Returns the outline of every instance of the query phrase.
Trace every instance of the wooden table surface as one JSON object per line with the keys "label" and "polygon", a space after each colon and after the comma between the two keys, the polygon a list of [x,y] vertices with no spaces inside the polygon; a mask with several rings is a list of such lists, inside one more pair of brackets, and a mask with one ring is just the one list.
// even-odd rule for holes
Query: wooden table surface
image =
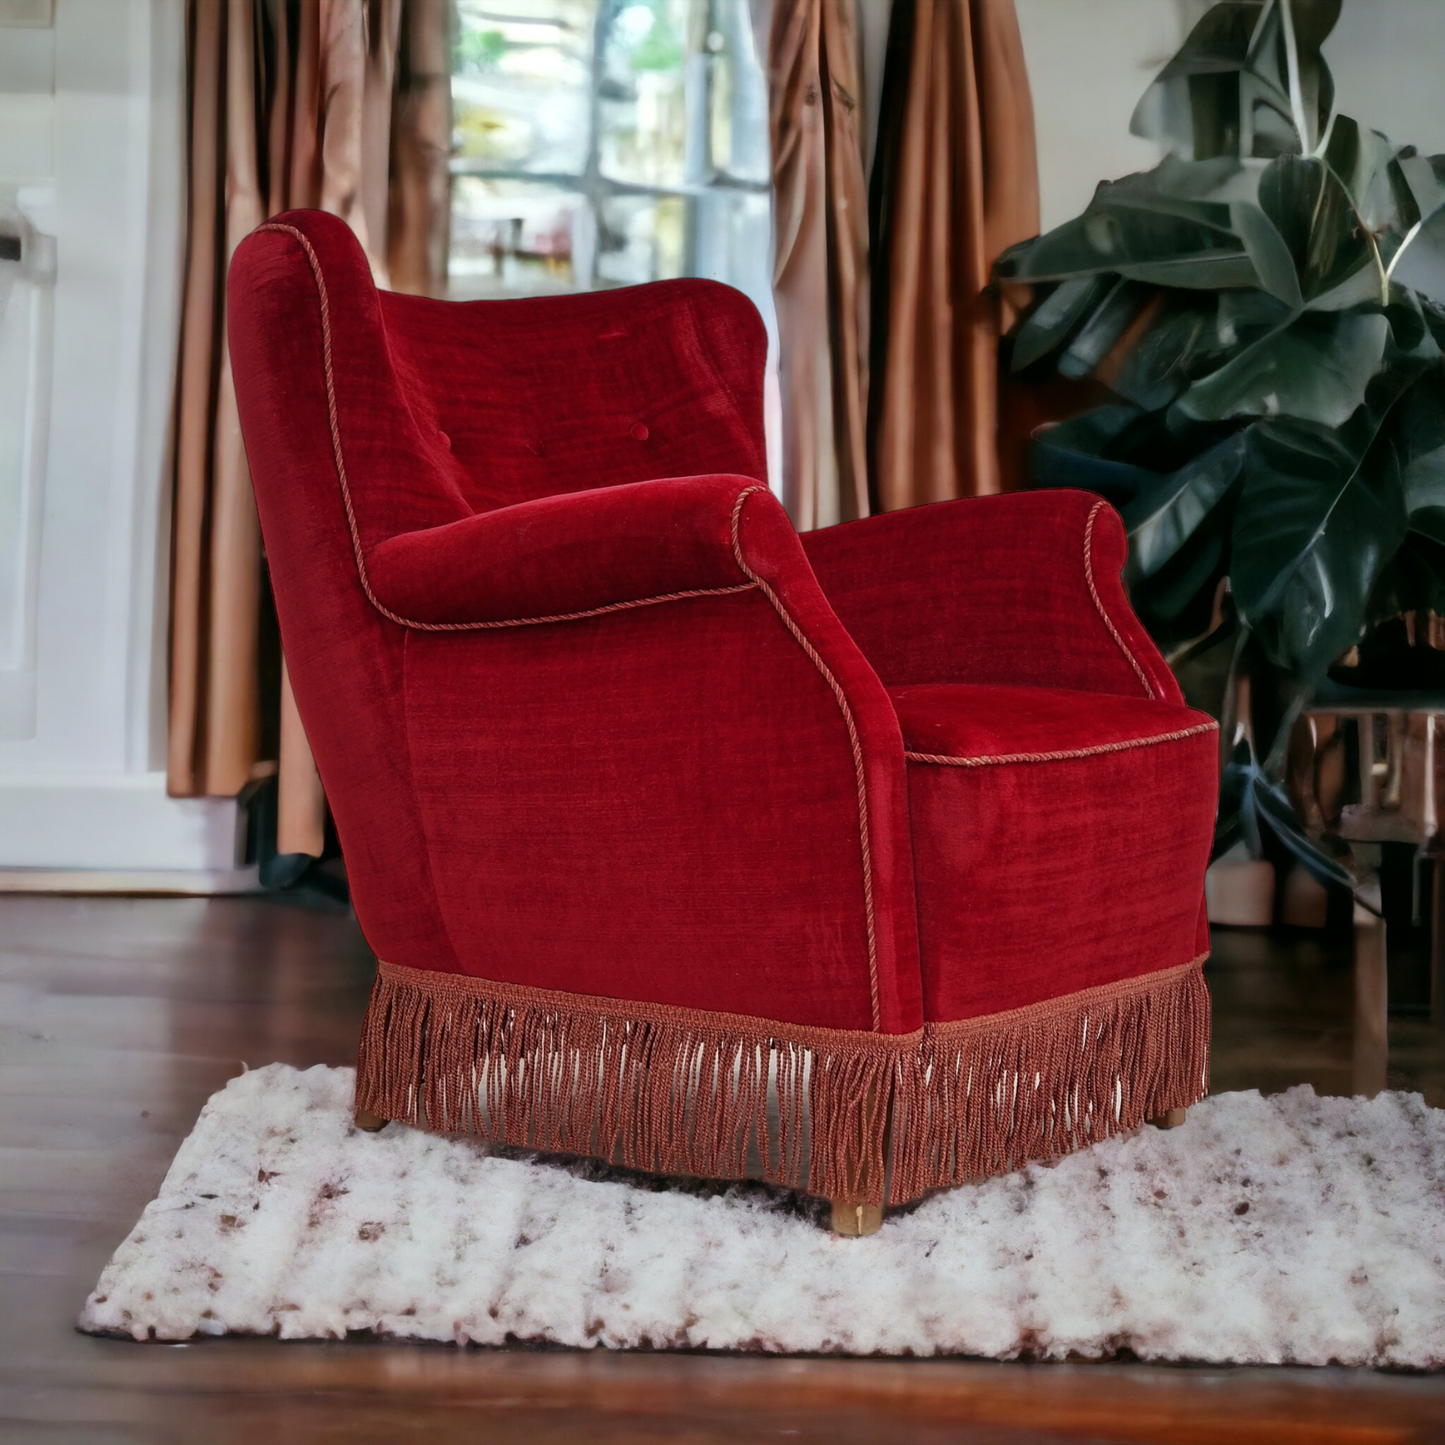
{"label": "wooden table surface", "polygon": [[[0,921],[0,1441],[108,1445],[114,1442],[442,1442],[679,1441],[961,1442],[1148,1441],[1232,1445],[1387,1445],[1445,1441],[1445,1378],[1343,1370],[1186,1368],[1126,1363],[1061,1365],[479,1349],[363,1342],[303,1343],[234,1339],[172,1346],[86,1338],[72,1321],[105,1261],[151,1196],[204,1099],[245,1064],[350,1062],[373,962],[351,918],[268,900],[77,899],[1,896]],[[1247,1083],[1251,1057],[1277,1086],[1283,1053],[1266,1028],[1269,1017],[1323,1070],[1340,1048],[1315,992],[1301,1002],[1298,1024],[1280,1000],[1287,967],[1272,973],[1271,1013],[1249,1005],[1237,1020],[1218,1004],[1231,1088]],[[1251,999],[1252,948],[1223,997]],[[1434,1070],[1438,1038],[1423,1034],[1411,1045]]]}

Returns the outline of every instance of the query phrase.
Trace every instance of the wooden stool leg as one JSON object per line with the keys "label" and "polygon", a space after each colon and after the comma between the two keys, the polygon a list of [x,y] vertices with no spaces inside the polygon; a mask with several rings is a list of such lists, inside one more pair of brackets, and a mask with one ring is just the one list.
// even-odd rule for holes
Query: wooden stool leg
{"label": "wooden stool leg", "polygon": [[1388,982],[1385,920],[1357,903],[1354,910],[1354,972],[1355,994],[1352,1093],[1371,1099],[1385,1089],[1388,1057]]}
{"label": "wooden stool leg", "polygon": [[[881,1205],[865,1203],[860,1197],[831,1200],[831,1229],[838,1235],[850,1237],[864,1237],[877,1233],[882,1225],[883,1211]],[[870,1088],[858,1120],[861,1137],[866,1138],[871,1131],[873,1117],[877,1104],[875,1091]],[[870,1168],[866,1158],[858,1177],[854,1182],[854,1193],[859,1196],[866,1194],[870,1176]],[[887,1153],[888,1125],[885,1125],[885,1158]]]}
{"label": "wooden stool leg", "polygon": [[380,1116],[358,1108],[355,1113],[354,1120],[357,1129],[367,1132],[377,1132],[384,1128],[389,1121]]}
{"label": "wooden stool leg", "polygon": [[1185,1122],[1187,1110],[1183,1108],[1175,1108],[1148,1120],[1149,1124],[1160,1129],[1171,1129],[1181,1126]]}
{"label": "wooden stool leg", "polygon": [[1437,1028],[1445,1028],[1445,853],[1437,853],[1433,858],[1430,942],[1430,994],[1431,1022]]}

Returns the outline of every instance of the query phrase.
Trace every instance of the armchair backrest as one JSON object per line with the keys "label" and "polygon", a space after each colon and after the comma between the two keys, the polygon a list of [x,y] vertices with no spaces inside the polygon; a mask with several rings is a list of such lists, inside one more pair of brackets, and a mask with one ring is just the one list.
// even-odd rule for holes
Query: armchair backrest
{"label": "armchair backrest", "polygon": [[[377,953],[400,962],[423,955],[439,967],[454,953],[439,919],[410,770],[403,691],[405,631],[380,615],[361,591],[355,555],[391,537],[554,493],[708,471],[764,476],[761,381],[765,334],[755,311],[741,295],[711,282],[684,280],[590,296],[456,304],[378,293],[360,246],[342,221],[318,211],[284,213],[249,236],[236,251],[227,285],[229,342],[237,399],[292,685],[341,835],[359,917]],[[350,497],[344,499],[337,468],[343,458]]]}
{"label": "armchair backrest", "polygon": [[[765,476],[760,359],[767,344],[761,321],[746,297],[717,283],[688,279],[576,296],[454,303],[377,291],[363,249],[344,222],[323,212],[296,212],[280,215],[243,244],[232,272],[237,292],[281,284],[279,265],[298,302],[317,287],[312,261],[326,293],[337,414],[360,541],[366,548],[392,536],[548,495],[672,476],[713,472]],[[275,354],[285,367],[306,364],[276,338]]]}

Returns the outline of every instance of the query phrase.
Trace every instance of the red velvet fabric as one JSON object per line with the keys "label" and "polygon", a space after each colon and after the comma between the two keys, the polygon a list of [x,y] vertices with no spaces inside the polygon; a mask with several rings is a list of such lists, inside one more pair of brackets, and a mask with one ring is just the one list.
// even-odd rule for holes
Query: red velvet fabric
{"label": "red velvet fabric", "polygon": [[898,714],[906,749],[913,753],[942,755],[971,759],[1117,747],[1186,730],[1211,727],[1209,717],[1177,704],[1078,690],[993,685],[929,684],[887,689]]}
{"label": "red velvet fabric", "polygon": [[909,753],[968,759],[1033,756],[1032,760],[969,766],[910,761],[909,776],[926,1019],[952,1020],[989,1014],[1152,971],[1165,957],[1181,964],[1204,950],[1199,928],[1218,774],[1218,735],[1209,718],[1181,705],[1097,693],[1026,687],[945,684],[891,689]]}
{"label": "red velvet fabric", "polygon": [[292,683],[341,835],[358,915],[377,954],[403,967],[832,1028],[911,1033],[923,1022],[1004,1008],[1191,959],[1212,815],[1213,740],[1206,735],[1064,762],[961,768],[905,762],[905,751],[1034,751],[1134,740],[1187,719],[1171,677],[1126,606],[1118,576],[1124,547],[1117,517],[1085,494],[1053,493],[928,506],[799,538],[764,485],[761,398],[764,331],[743,297],[707,282],[679,281],[579,297],[459,305],[377,294],[351,232],[331,216],[297,211],[261,228],[238,249],[229,281],[229,336],[241,415]]}
{"label": "red velvet fabric", "polygon": [[[833,608],[886,684],[961,682],[1023,684],[1137,696],[1149,694],[1178,703],[1182,697],[1170,671],[1128,605],[1120,578],[1128,545],[1115,511],[1088,493],[1051,489],[919,506],[805,534],[803,548]],[[879,565],[879,558],[896,559],[896,565]]]}
{"label": "red velvet fabric", "polygon": [[563,493],[472,516],[458,522],[393,537],[370,550],[365,558],[373,590],[387,607],[406,618],[432,623],[464,623],[574,612],[689,590],[746,585],[748,580],[734,556],[731,534],[732,516],[740,496],[759,485],[755,478],[718,476],[631,483],[584,493]]}

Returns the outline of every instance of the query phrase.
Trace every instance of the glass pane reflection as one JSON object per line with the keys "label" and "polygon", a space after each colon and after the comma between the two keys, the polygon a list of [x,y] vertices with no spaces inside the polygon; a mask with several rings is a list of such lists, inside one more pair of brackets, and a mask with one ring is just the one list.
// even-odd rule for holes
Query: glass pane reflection
{"label": "glass pane reflection", "polygon": [[598,0],[458,0],[452,83],[456,156],[484,167],[543,173],[582,173],[590,146],[590,93]]}
{"label": "glass pane reflection", "polygon": [[739,287],[770,317],[767,90],[754,46],[748,0],[457,0],[458,30],[453,60],[454,176],[450,293],[455,296],[520,295],[632,284],[682,275],[705,275]]}
{"label": "glass pane reflection", "polygon": [[448,289],[453,299],[476,299],[488,296],[549,294],[577,289],[577,252],[592,228],[587,200],[583,194],[552,184],[462,175],[454,177]]}

